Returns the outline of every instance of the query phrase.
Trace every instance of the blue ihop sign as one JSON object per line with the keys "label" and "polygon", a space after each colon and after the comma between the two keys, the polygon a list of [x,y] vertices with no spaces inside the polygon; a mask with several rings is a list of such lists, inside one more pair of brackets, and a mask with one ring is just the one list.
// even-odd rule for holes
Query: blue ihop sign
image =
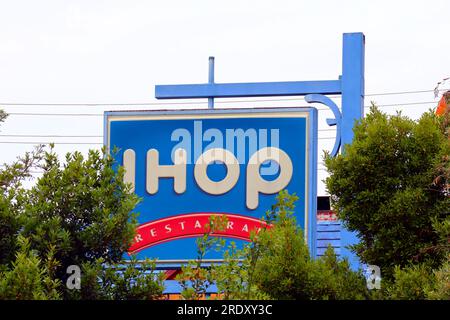
{"label": "blue ihop sign", "polygon": [[[183,111],[105,112],[105,143],[110,150],[114,145],[120,149],[116,160],[127,169],[126,180],[135,185],[135,192],[144,199],[137,209],[140,213],[140,226],[135,243],[130,250],[140,257],[156,257],[160,259],[182,259],[193,258],[195,254],[195,244],[192,238],[199,234],[198,227],[207,221],[207,217],[214,214],[227,213],[230,223],[224,236],[237,239],[246,239],[248,230],[260,226],[259,218],[274,201],[276,191],[285,188],[301,196],[297,208],[297,221],[304,230],[313,256],[316,252],[315,233],[317,117],[315,108],[237,109],[232,110],[214,109],[214,98],[285,96],[303,96],[308,103],[318,103],[330,108],[334,117],[326,119],[328,126],[336,126],[336,139],[331,154],[336,155],[342,145],[352,142],[354,121],[363,117],[364,101],[364,50],[365,42],[363,33],[345,33],[343,37],[342,74],[331,80],[251,83],[215,83],[214,78],[214,59],[210,57],[208,82],[203,84],[157,85],[154,90],[157,99],[182,99],[203,98],[208,99],[208,110]],[[355,269],[359,262],[348,246],[358,242],[356,235],[341,226],[340,252]],[[336,105],[329,95],[341,96],[341,106]],[[236,147],[232,133],[237,140],[240,136],[242,148]],[[252,142],[246,147],[240,135]]]}
{"label": "blue ihop sign", "polygon": [[[130,251],[141,257],[150,257],[166,260],[180,260],[196,258],[195,238],[204,233],[204,225],[211,214],[228,215],[228,225],[221,235],[239,241],[249,239],[251,230],[260,226],[259,220],[274,203],[276,194],[284,189],[299,196],[296,208],[297,223],[303,229],[313,254],[316,219],[317,110],[310,108],[277,108],[273,109],[253,109],[125,112],[106,112],[107,144],[109,148],[119,148],[116,158],[126,171],[125,179],[134,186],[134,192],[143,199],[135,210],[140,213],[138,234]],[[210,257],[220,257],[220,253],[210,253]]]}

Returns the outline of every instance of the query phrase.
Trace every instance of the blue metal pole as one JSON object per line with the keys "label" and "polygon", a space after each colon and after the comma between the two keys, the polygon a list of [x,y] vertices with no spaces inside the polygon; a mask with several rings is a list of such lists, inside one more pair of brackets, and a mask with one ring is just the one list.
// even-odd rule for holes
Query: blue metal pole
{"label": "blue metal pole", "polygon": [[[342,88],[342,111],[341,134],[342,152],[345,152],[345,145],[351,143],[353,139],[353,128],[355,121],[361,119],[364,114],[364,62],[365,38],[363,33],[345,33],[343,39],[343,66],[341,82]],[[356,255],[346,247],[360,242],[355,232],[351,232],[343,227],[341,230],[341,252],[342,256],[347,258],[352,268],[356,269],[361,265]]]}
{"label": "blue metal pole", "polygon": [[[210,56],[209,59],[209,69],[208,80],[208,84],[214,84],[214,57]],[[209,97],[208,100],[208,107],[209,109],[213,109],[214,107],[214,97]]]}

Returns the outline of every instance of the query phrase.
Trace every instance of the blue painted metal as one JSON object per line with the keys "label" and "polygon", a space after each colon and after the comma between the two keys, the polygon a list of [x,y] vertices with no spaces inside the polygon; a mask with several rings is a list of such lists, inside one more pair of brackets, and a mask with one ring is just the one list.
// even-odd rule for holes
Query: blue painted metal
{"label": "blue painted metal", "polygon": [[333,232],[320,232],[320,235],[318,231],[317,236],[317,241],[324,240],[339,240],[340,242],[341,237],[340,232],[336,231],[331,231]]}
{"label": "blue painted metal", "polygon": [[[339,80],[311,81],[275,82],[255,83],[231,83],[219,84],[215,83],[201,84],[167,85],[155,85],[155,98],[162,99],[201,98],[252,97],[275,96],[286,96],[305,95],[308,102],[317,102],[329,106],[336,118],[327,120],[328,125],[337,125],[337,134],[335,143],[332,153],[337,154],[340,145],[351,143],[353,136],[353,126],[355,120],[362,118],[363,114],[364,88],[364,35],[360,33],[344,33],[343,38],[343,49],[342,74]],[[356,269],[359,265],[356,256],[346,247],[358,241],[356,235],[342,228],[341,232],[342,236],[342,255],[348,258],[352,267]],[[329,99],[323,95],[342,94],[342,114],[338,113],[337,106]]]}
{"label": "blue painted metal", "polygon": [[317,228],[317,232],[335,232],[340,231],[341,225],[340,223],[330,224],[328,224],[318,223]]}
{"label": "blue painted metal", "polygon": [[317,246],[320,247],[326,247],[329,245],[331,245],[333,247],[340,247],[341,243],[340,244],[340,239],[317,239]]}
{"label": "blue painted metal", "polygon": [[[174,280],[165,280],[164,283],[165,288],[164,289],[163,294],[179,294],[182,290],[182,288],[178,281]],[[213,294],[218,292],[217,286],[215,284],[211,284],[210,286],[206,288],[206,294]],[[188,285],[191,282],[187,282]]]}
{"label": "blue painted metal", "polygon": [[202,84],[166,85],[155,85],[155,97],[158,99],[176,99],[199,98],[208,98],[213,97],[218,98],[241,97],[278,96],[289,96],[313,94],[315,93],[322,94],[341,94],[341,80],[330,80],[326,81],[303,81],[281,82],[246,83]]}
{"label": "blue painted metal", "polygon": [[[365,44],[365,39],[363,33],[345,33],[343,39],[343,58],[342,83],[342,123],[341,136],[344,154],[345,152],[345,144],[350,144],[353,139],[353,127],[355,120],[363,118],[364,112],[364,66]],[[341,237],[342,235],[342,255],[348,259],[351,266],[356,269],[360,266],[359,260],[355,254],[350,250],[348,246],[356,244],[359,242],[357,234],[342,227]]]}
{"label": "blue painted metal", "polygon": [[330,244],[334,249],[336,254],[339,255],[341,254],[341,227],[340,223],[326,223],[322,222],[317,224],[317,246],[316,253],[318,257],[323,256],[325,251]]}
{"label": "blue painted metal", "polygon": [[317,255],[316,241],[317,241],[317,195],[317,167],[318,159],[317,161],[318,153],[318,114],[317,109],[311,107],[311,111],[312,119],[311,124],[309,128],[309,138],[310,136],[308,147],[309,151],[308,154],[310,154],[312,163],[310,164],[311,171],[309,171],[309,175],[307,184],[310,191],[308,193],[310,206],[308,217],[309,215],[309,223],[308,227],[309,233],[307,237],[309,247],[311,256],[314,257]]}
{"label": "blue painted metal", "polygon": [[[208,83],[210,84],[214,84],[214,67],[215,69],[214,62],[214,57],[209,57],[209,66]],[[209,109],[213,109],[214,107],[214,97],[212,96],[208,98],[208,107]]]}
{"label": "blue painted metal", "polygon": [[[324,247],[318,247],[317,250],[317,257],[319,257],[324,256],[326,249],[327,251],[328,246]],[[342,257],[342,249],[339,245],[339,247],[333,247],[335,253],[337,257]]]}
{"label": "blue painted metal", "polygon": [[342,116],[338,107],[331,99],[323,95],[319,94],[311,94],[305,96],[305,100],[309,103],[320,103],[330,108],[333,113],[335,117],[334,119],[330,118],[326,119],[328,126],[336,126],[336,134],[335,143],[333,148],[331,152],[331,156],[336,156],[339,150],[341,143],[341,121]]}

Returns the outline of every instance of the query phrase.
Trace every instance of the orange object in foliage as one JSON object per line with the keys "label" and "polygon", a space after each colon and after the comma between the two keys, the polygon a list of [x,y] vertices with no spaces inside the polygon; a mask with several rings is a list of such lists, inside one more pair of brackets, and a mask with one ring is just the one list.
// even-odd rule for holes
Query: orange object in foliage
{"label": "orange object in foliage", "polygon": [[441,98],[439,102],[438,106],[436,110],[436,114],[438,115],[442,115],[446,112],[447,108],[447,102],[449,97],[450,99],[450,91],[447,91]]}

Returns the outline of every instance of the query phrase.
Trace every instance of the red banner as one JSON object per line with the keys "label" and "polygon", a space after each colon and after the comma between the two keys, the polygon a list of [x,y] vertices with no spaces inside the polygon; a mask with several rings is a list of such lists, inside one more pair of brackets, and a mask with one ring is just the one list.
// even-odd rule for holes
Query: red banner
{"label": "red banner", "polygon": [[220,236],[250,241],[250,232],[254,231],[258,232],[261,228],[268,226],[265,222],[259,219],[241,215],[222,213],[217,213],[204,212],[200,213],[192,213],[173,216],[153,221],[140,225],[137,229],[137,233],[134,239],[134,242],[130,248],[128,253],[133,254],[144,249],[161,243],[178,239],[202,236],[206,231],[205,226],[209,225],[209,216],[221,216],[226,215],[227,219],[227,225],[223,230],[212,233],[213,236]]}
{"label": "red banner", "polygon": [[317,221],[318,223],[323,222],[337,222],[337,216],[335,212],[331,210],[319,210],[317,213]]}

